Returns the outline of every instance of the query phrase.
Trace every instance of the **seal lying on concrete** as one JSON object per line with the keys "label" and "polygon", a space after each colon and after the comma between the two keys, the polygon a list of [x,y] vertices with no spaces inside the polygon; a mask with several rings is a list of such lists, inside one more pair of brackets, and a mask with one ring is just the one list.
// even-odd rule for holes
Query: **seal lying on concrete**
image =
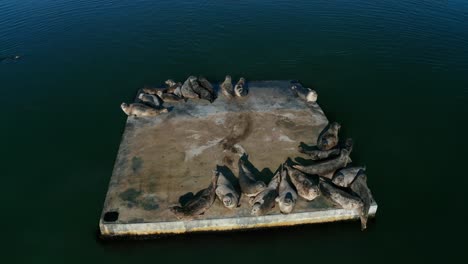
{"label": "seal lying on concrete", "polygon": [[158,91],[159,92],[165,93],[167,90],[167,88],[150,88],[146,87],[142,89],[143,93],[148,94],[157,95]]}
{"label": "seal lying on concrete", "polygon": [[128,116],[143,117],[156,116],[162,113],[166,113],[169,111],[165,108],[157,109],[147,106],[143,104],[137,103],[130,104],[122,103],[121,108]]}
{"label": "seal lying on concrete", "polygon": [[177,83],[172,80],[173,79],[169,79],[165,81],[165,83],[168,87],[166,91],[166,93],[171,93],[175,94],[179,96],[182,96],[176,93],[178,89],[180,92],[180,87],[183,85],[179,82]]}
{"label": "seal lying on concrete", "polygon": [[184,98],[178,96],[174,94],[168,93],[164,93],[160,91],[158,91],[157,96],[163,100],[165,102],[181,102],[185,101]]}
{"label": "seal lying on concrete", "polygon": [[319,136],[317,142],[317,147],[321,150],[329,150],[335,147],[338,143],[338,135],[339,129],[342,127],[336,122],[334,122],[331,124],[322,131]]}
{"label": "seal lying on concrete", "polygon": [[174,206],[169,208],[176,216],[177,218],[182,219],[192,219],[197,216],[205,213],[205,211],[209,209],[213,203],[216,197],[216,193],[215,191],[217,183],[218,177],[217,173],[213,172],[211,183],[207,188],[201,190],[186,203],[182,206]]}
{"label": "seal lying on concrete", "polygon": [[313,200],[320,195],[320,191],[318,185],[318,183],[316,183],[311,179],[305,175],[301,172],[293,168],[292,168],[288,165],[284,165],[287,170],[288,174],[290,177],[291,181],[296,188],[297,192],[298,195],[305,199],[309,201]]}
{"label": "seal lying on concrete", "polygon": [[278,171],[277,174],[272,178],[267,187],[254,198],[251,199],[250,203],[252,206],[251,214],[257,216],[263,215],[269,212],[275,205],[275,200],[278,195],[277,189],[280,181],[280,174]]}
{"label": "seal lying on concrete", "polygon": [[344,209],[349,210],[354,210],[360,215],[361,221],[361,226],[364,220],[363,210],[364,204],[360,198],[346,192],[331,184],[330,184],[323,180],[320,180],[320,189],[323,195],[331,200],[340,206]]}
{"label": "seal lying on concrete", "polygon": [[309,155],[311,160],[319,160],[326,159],[326,158],[338,156],[340,153],[340,149],[338,148],[334,148],[329,150],[311,149],[306,149],[301,146],[298,147],[299,152]]}
{"label": "seal lying on concrete", "polygon": [[158,96],[150,94],[141,93],[138,95],[138,99],[145,103],[145,104],[150,106],[156,108],[162,107],[162,101]]}
{"label": "seal lying on concrete", "polygon": [[307,102],[316,102],[318,97],[318,96],[317,92],[309,88],[301,87],[303,86],[299,84],[295,84],[291,86],[291,88],[296,94],[299,97]]}
{"label": "seal lying on concrete", "polygon": [[367,185],[367,177],[365,173],[361,173],[356,176],[355,180],[351,183],[350,187],[353,192],[359,196],[363,203],[363,208],[361,218],[361,230],[363,230],[367,228],[367,222],[370,206],[373,200],[372,194],[370,190]]}
{"label": "seal lying on concrete", "polygon": [[196,77],[192,76],[191,76],[187,78],[187,79],[184,83],[181,88],[181,92],[184,98],[193,99],[198,99],[199,97],[199,95],[193,90],[191,85],[191,81],[194,77],[196,80]]}
{"label": "seal lying on concrete", "polygon": [[234,92],[236,96],[241,97],[246,96],[248,94],[248,90],[246,86],[245,85],[245,80],[242,76],[237,83],[234,88]]}
{"label": "seal lying on concrete", "polygon": [[203,76],[199,76],[198,81],[200,85],[201,86],[205,89],[209,91],[213,96],[216,96],[215,90],[214,89],[210,82],[204,77]]}
{"label": "seal lying on concrete", "polygon": [[230,209],[231,209],[235,208],[239,206],[240,196],[231,183],[225,176],[224,174],[218,171],[215,171],[218,175],[218,179],[216,189],[216,194],[218,198],[222,201],[224,206]]}
{"label": "seal lying on concrete", "polygon": [[223,94],[228,98],[232,98],[234,95],[233,87],[232,82],[231,76],[227,75],[225,78],[224,82],[221,85],[221,89]]}
{"label": "seal lying on concrete", "polygon": [[297,193],[291,185],[288,180],[288,176],[287,171],[284,167],[281,170],[280,178],[280,182],[278,190],[278,197],[276,198],[276,202],[278,202],[281,213],[287,214],[291,213],[295,206],[297,198]]}
{"label": "seal lying on concrete", "polygon": [[209,102],[213,102],[215,99],[214,95],[209,91],[200,85],[196,77],[192,76],[189,77],[191,87],[193,91],[197,94],[198,94],[199,98],[202,99],[208,100]]}
{"label": "seal lying on concrete", "polygon": [[328,160],[318,162],[309,166],[293,165],[294,168],[308,174],[314,174],[327,177],[327,178],[331,179],[333,175],[327,175],[339,169],[343,168],[352,161],[349,156],[350,152],[346,149],[341,149],[339,156]]}
{"label": "seal lying on concrete", "polygon": [[332,179],[332,182],[336,185],[342,187],[348,187],[354,180],[358,174],[363,173],[365,172],[366,168],[361,166],[359,167],[350,167],[346,168],[336,171]]}
{"label": "seal lying on concrete", "polygon": [[239,184],[241,188],[242,193],[243,193],[249,197],[252,197],[257,195],[266,188],[266,184],[262,181],[256,180],[254,174],[249,170],[245,164],[245,160],[249,157],[245,154],[240,158],[239,159],[238,163],[239,171]]}

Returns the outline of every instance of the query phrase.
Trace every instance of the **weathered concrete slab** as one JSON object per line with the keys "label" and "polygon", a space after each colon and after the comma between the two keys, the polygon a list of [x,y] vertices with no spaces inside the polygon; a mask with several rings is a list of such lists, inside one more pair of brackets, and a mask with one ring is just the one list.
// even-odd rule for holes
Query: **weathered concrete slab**
{"label": "weathered concrete slab", "polygon": [[[247,198],[242,198],[242,206],[233,210],[226,209],[218,199],[204,215],[192,221],[179,221],[167,208],[178,203],[179,197],[189,192],[195,193],[209,184],[213,169],[218,165],[225,165],[236,177],[238,173],[237,162],[239,156],[239,145],[249,154],[249,159],[258,170],[261,178],[268,182],[281,163],[289,157],[307,157],[297,151],[297,147],[301,141],[311,144],[315,143],[319,133],[329,122],[318,104],[308,104],[296,97],[289,88],[291,84],[289,81],[248,82],[250,93],[246,98],[228,99],[221,95],[213,104],[203,100],[190,100],[185,103],[165,104],[174,107],[170,113],[151,118],[128,118],[125,130],[119,150],[100,222],[100,230],[103,235],[146,235],[200,231],[227,230],[301,224],[333,221],[357,218],[356,212],[338,208],[324,197],[320,197],[311,202],[299,199],[294,212],[286,216],[279,212],[278,206],[267,215],[259,217],[251,216]],[[374,204],[369,211],[371,215],[375,214],[378,205]]]}

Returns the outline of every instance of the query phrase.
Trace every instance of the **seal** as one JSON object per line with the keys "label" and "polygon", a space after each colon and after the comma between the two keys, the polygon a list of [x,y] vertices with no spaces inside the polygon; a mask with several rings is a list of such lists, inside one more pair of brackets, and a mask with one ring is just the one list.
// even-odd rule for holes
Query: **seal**
{"label": "seal", "polygon": [[181,95],[175,93],[178,88],[180,91],[180,87],[183,85],[179,82],[179,83],[174,82],[172,79],[169,79],[165,81],[166,86],[167,84],[167,88],[166,92],[169,93],[173,93],[179,96]]}
{"label": "seal", "polygon": [[316,91],[309,88],[305,88],[301,85],[298,83],[291,85],[291,89],[295,92],[298,97],[306,101],[307,102],[311,102],[315,103],[317,101],[318,95]]}
{"label": "seal", "polygon": [[333,174],[332,182],[336,185],[342,187],[348,187],[354,180],[358,174],[363,173],[365,172],[366,168],[361,166],[359,167],[350,167],[346,168],[336,171],[334,175]]}
{"label": "seal", "polygon": [[214,202],[216,195],[215,191],[217,183],[218,177],[217,173],[213,172],[211,183],[207,188],[201,190],[188,201],[185,205],[181,206],[174,206],[169,208],[171,212],[173,212],[177,218],[182,219],[192,219],[197,216],[202,215],[209,209]]}
{"label": "seal", "polygon": [[189,76],[187,80],[184,83],[181,88],[181,92],[184,98],[193,99],[198,99],[199,97],[199,95],[192,89],[191,84],[191,80],[195,79],[196,81],[196,77],[194,76]]}
{"label": "seal", "polygon": [[266,188],[266,184],[262,181],[256,180],[254,174],[249,170],[245,164],[245,160],[249,158],[248,157],[245,153],[241,158],[240,157],[238,162],[239,172],[239,184],[241,188],[242,193],[243,193],[249,197],[252,197],[257,195]]}
{"label": "seal", "polygon": [[280,175],[278,171],[277,173],[271,180],[268,185],[266,189],[259,193],[258,195],[251,199],[250,203],[252,206],[251,215],[258,216],[267,214],[275,205],[275,200],[278,195],[277,189],[280,181]]}
{"label": "seal", "polygon": [[373,197],[371,192],[367,185],[367,177],[365,173],[361,173],[356,176],[355,180],[351,183],[350,187],[353,192],[358,195],[363,202],[363,211],[361,217],[361,230],[363,230],[367,228],[368,213],[369,213],[370,206],[373,200]]}
{"label": "seal", "polygon": [[342,127],[337,122],[333,122],[322,131],[319,136],[317,142],[317,147],[321,150],[329,150],[335,147],[338,143],[338,135],[339,129]]}
{"label": "seal", "polygon": [[332,175],[327,175],[334,172],[339,169],[346,167],[347,164],[351,162],[349,155],[349,151],[346,149],[341,149],[339,156],[334,158],[318,162],[309,166],[293,165],[294,168],[308,174],[316,174],[331,179]]}
{"label": "seal", "polygon": [[227,75],[225,78],[224,82],[221,84],[221,88],[223,95],[227,97],[228,98],[232,98],[234,95],[233,87],[232,82],[231,76]]}
{"label": "seal", "polygon": [[[362,220],[364,203],[360,198],[342,190],[335,186],[330,184],[323,180],[320,180],[320,189],[323,195],[328,198],[332,201],[340,206],[344,209],[349,210],[353,210],[359,214]],[[362,226],[362,221],[361,224]]]}
{"label": "seal", "polygon": [[297,170],[292,168],[288,165],[287,164],[283,166],[287,169],[287,172],[290,177],[291,181],[296,188],[297,192],[298,195],[303,198],[309,201],[313,200],[320,195],[320,192],[318,184],[301,172]]}
{"label": "seal", "polygon": [[231,183],[225,176],[224,174],[219,171],[215,171],[218,175],[218,179],[216,188],[215,192],[220,201],[222,201],[224,206],[227,208],[231,209],[235,208],[239,206],[240,199],[240,195],[235,189]]}
{"label": "seal", "polygon": [[203,76],[199,76],[198,81],[200,85],[201,86],[205,89],[207,90],[214,96],[216,95],[215,91],[213,87],[209,81],[204,77]]}
{"label": "seal", "polygon": [[165,102],[179,102],[184,101],[184,98],[178,97],[177,95],[169,93],[164,93],[160,91],[158,91],[157,96]]}
{"label": "seal", "polygon": [[150,88],[146,87],[142,89],[143,93],[155,95],[160,91],[164,93],[167,91],[167,88]]}
{"label": "seal", "polygon": [[147,105],[155,108],[159,108],[162,107],[162,101],[158,96],[150,94],[140,93],[137,98]]}
{"label": "seal", "polygon": [[281,213],[286,214],[288,214],[292,212],[295,206],[297,198],[297,193],[293,188],[290,183],[289,184],[287,170],[284,169],[284,165],[282,166],[280,177],[280,182],[278,190],[278,197],[276,198],[276,202],[278,202]]}
{"label": "seal", "polygon": [[339,155],[340,153],[340,149],[338,148],[334,148],[329,150],[311,149],[305,149],[304,147],[300,146],[298,148],[299,152],[309,155],[311,160],[322,160],[330,157],[334,157]]}
{"label": "seal", "polygon": [[190,84],[192,88],[193,91],[197,94],[198,94],[199,98],[202,99],[208,100],[211,104],[215,99],[212,93],[200,85],[196,77],[191,76],[190,80]]}
{"label": "seal", "polygon": [[237,83],[234,88],[234,92],[236,96],[241,97],[246,96],[248,94],[248,90],[246,86],[245,85],[245,80],[242,76]]}
{"label": "seal", "polygon": [[143,104],[137,103],[130,104],[122,103],[121,106],[122,111],[129,116],[139,117],[143,117],[156,116],[162,113],[166,113],[169,111],[165,108],[157,109],[147,106]]}

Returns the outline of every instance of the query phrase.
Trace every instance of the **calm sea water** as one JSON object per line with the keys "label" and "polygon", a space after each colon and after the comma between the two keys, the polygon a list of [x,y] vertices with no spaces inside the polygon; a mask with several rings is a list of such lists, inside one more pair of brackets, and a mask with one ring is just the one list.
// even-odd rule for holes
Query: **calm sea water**
{"label": "calm sea water", "polygon": [[[3,233],[2,259],[6,262],[51,263],[191,262],[195,260],[215,260],[220,262],[268,261],[324,263],[333,262],[377,262],[403,260],[446,261],[459,255],[466,255],[466,201],[467,165],[468,63],[468,6],[466,1],[345,1],[220,1],[80,0],[0,0],[0,56],[21,55],[19,62],[0,62],[1,147],[2,207],[1,218]],[[132,100],[138,87],[148,84],[160,84],[169,77],[181,81],[191,74],[203,74],[213,81],[219,81],[227,74],[254,79],[296,79],[318,91],[320,104],[330,119],[343,123],[343,136],[354,137],[356,144],[353,161],[367,165],[370,186],[379,204],[378,217],[361,233],[358,222],[325,224],[264,231],[179,236],[150,241],[122,241],[104,242],[97,239],[98,222],[126,118],[119,108],[120,102]]]}

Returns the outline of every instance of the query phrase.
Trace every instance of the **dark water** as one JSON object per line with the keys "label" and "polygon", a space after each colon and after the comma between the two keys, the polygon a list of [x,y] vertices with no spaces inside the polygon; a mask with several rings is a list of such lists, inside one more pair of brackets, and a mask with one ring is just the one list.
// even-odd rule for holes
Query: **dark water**
{"label": "dark water", "polygon": [[[21,60],[0,62],[1,147],[2,207],[1,218],[3,233],[2,259],[6,262],[53,263],[187,262],[206,259],[226,262],[267,261],[322,263],[326,262],[443,261],[466,255],[466,218],[467,148],[466,139],[468,106],[468,5],[465,1],[241,1],[154,1],[0,0],[0,57],[21,54]],[[203,74],[211,80],[221,80],[225,74],[252,79],[297,79],[318,90],[320,103],[330,119],[343,123],[343,136],[352,136],[356,142],[353,161],[367,165],[370,185],[379,203],[378,218],[362,233],[357,222],[328,224],[251,232],[191,235],[150,241],[102,242],[96,238],[97,226],[125,121],[119,106],[122,101],[130,101],[138,88],[146,84],[159,84],[170,77],[180,81],[191,74]]]}

